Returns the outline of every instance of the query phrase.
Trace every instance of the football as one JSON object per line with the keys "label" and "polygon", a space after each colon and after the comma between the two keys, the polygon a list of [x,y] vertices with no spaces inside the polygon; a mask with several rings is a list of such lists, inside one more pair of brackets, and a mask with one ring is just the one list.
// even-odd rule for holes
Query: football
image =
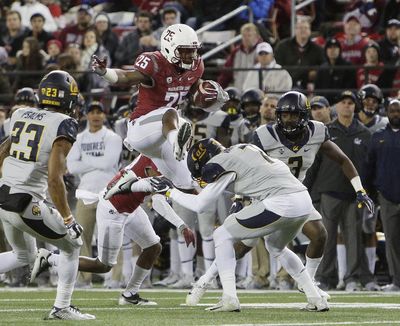
{"label": "football", "polygon": [[214,82],[213,83],[207,80],[205,80],[200,83],[199,84],[197,89],[193,96],[193,103],[195,107],[206,109],[213,105],[217,100],[218,94],[218,89]]}

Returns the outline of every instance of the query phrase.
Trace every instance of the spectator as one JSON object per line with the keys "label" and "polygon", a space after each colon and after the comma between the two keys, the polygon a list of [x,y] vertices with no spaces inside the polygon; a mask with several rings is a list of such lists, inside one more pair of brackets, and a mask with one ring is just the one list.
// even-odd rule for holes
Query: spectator
{"label": "spectator", "polygon": [[18,11],[8,11],[6,15],[6,30],[1,31],[0,40],[0,46],[4,46],[8,53],[8,64],[13,68],[16,63],[16,55],[18,51],[22,49],[22,44],[29,30],[21,24],[21,17]]}
{"label": "spectator", "polygon": [[371,192],[378,191],[379,202],[381,207],[380,214],[386,241],[385,242],[386,256],[389,267],[389,273],[392,279],[389,285],[383,287],[383,291],[394,292],[400,291],[400,240],[399,236],[400,228],[400,187],[397,178],[392,177],[400,175],[400,105],[400,101],[396,99],[390,102],[387,109],[387,114],[389,121],[386,127],[374,133],[369,147],[365,172],[366,187]]}
{"label": "spectator", "polygon": [[377,6],[374,2],[374,0],[359,0],[354,3],[351,10],[349,12],[350,15],[354,15],[360,22],[363,31],[367,33],[373,33],[376,26],[379,20],[379,16]]}
{"label": "spectator", "polygon": [[350,62],[355,65],[360,65],[364,63],[363,50],[368,43],[369,39],[365,38],[361,35],[361,25],[359,19],[355,16],[349,13],[347,13],[344,17],[343,21],[344,25],[344,30],[345,34],[344,39],[341,43],[342,49],[342,58]]}
{"label": "spectator", "polygon": [[40,49],[46,50],[45,49],[48,42],[48,41],[54,38],[51,33],[48,32],[43,29],[45,21],[45,20],[44,16],[40,13],[36,13],[31,16],[30,20],[31,26],[31,31],[28,32],[27,36],[32,36],[36,38],[38,40]]}
{"label": "spectator", "polygon": [[157,43],[157,48],[160,49],[160,43],[161,35],[166,28],[174,24],[176,24],[180,23],[180,13],[176,8],[172,7],[165,7],[161,12],[161,18],[162,26],[160,27],[152,33],[152,35]]}
{"label": "spectator", "polygon": [[168,1],[164,0],[144,1],[142,0],[132,0],[133,5],[136,7],[136,12],[142,11],[146,11],[150,13],[154,16],[158,14],[162,7],[165,2],[167,2]]}
{"label": "spectator", "polygon": [[310,103],[311,111],[311,115],[312,119],[321,122],[325,124],[325,125],[331,122],[331,112],[329,102],[325,97],[321,96],[315,96],[311,99]]}
{"label": "spectator", "polygon": [[[355,70],[350,68],[350,63],[342,58],[341,51],[341,45],[337,39],[332,38],[327,40],[324,51],[326,60],[318,71],[315,84],[317,94],[325,96],[330,103],[335,103],[336,98],[335,94],[331,90],[344,88],[347,89],[356,89],[356,74]],[[336,68],[336,66],[349,66],[349,69]]]}
{"label": "spectator", "polygon": [[[338,225],[343,234],[347,251],[347,272],[344,279],[346,283],[346,291],[356,291],[361,289],[361,283],[367,290],[377,290],[378,288],[373,280],[373,276],[369,271],[365,254],[363,249],[361,236],[362,226],[362,217],[356,205],[354,187],[343,173],[341,167],[323,155],[318,165],[313,165],[310,169],[320,168],[319,169],[314,183],[307,179],[313,172],[308,173],[304,183],[313,186],[313,190],[318,192],[321,196],[320,207],[323,221],[328,233],[328,238],[324,255],[316,278],[320,281],[323,288],[336,287],[338,279],[336,268],[336,244]],[[359,172],[365,161],[365,153],[370,140],[371,134],[354,116],[357,98],[351,91],[345,91],[341,95],[336,105],[337,119],[327,125],[331,138],[351,160]]]}
{"label": "spectator", "polygon": [[388,21],[392,19],[396,19],[400,20],[400,11],[399,0],[388,0],[386,4],[383,11],[383,21],[384,27]]}
{"label": "spectator", "polygon": [[26,72],[33,71],[33,73],[27,75],[25,74],[18,74],[15,79],[13,87],[14,90],[25,87],[30,87],[36,89],[42,77],[42,74],[38,72],[42,71],[45,65],[46,53],[39,48],[39,44],[36,38],[32,37],[28,37],[24,39],[22,49],[17,55],[16,72]]}
{"label": "spectator", "polygon": [[12,97],[12,91],[10,82],[9,78],[5,73],[6,71],[5,66],[7,65],[8,61],[8,55],[6,50],[4,47],[0,47],[0,104],[8,105],[11,101]]}
{"label": "spectator", "polygon": [[48,57],[46,61],[46,64],[57,63],[58,61],[58,56],[61,54],[62,50],[62,45],[60,41],[56,39],[51,39],[47,44],[47,51]]}
{"label": "spectator", "polygon": [[293,80],[293,87],[301,89],[308,89],[312,90],[313,86],[310,85],[316,80],[317,70],[308,68],[307,66],[317,66],[322,64],[324,60],[323,51],[320,47],[311,41],[311,30],[310,23],[306,20],[300,20],[296,22],[295,35],[293,38],[287,38],[279,42],[275,50],[275,57],[277,62],[284,67],[287,66],[296,66],[301,69],[287,68]]}
{"label": "spectator", "polygon": [[90,27],[92,19],[93,14],[93,10],[90,6],[86,5],[81,5],[77,12],[77,24],[75,25],[65,27],[61,32],[59,38],[63,45],[63,48],[67,48],[68,44],[73,43],[82,44],[83,36],[88,28]]}
{"label": "spectator", "polygon": [[278,64],[277,64],[274,58],[273,50],[270,44],[266,42],[262,42],[257,45],[256,50],[258,63],[253,67],[261,70],[253,70],[248,72],[243,87],[244,91],[250,88],[260,88],[266,93],[276,93],[281,94],[292,89],[292,79],[289,73],[285,69],[277,70],[268,70],[271,69],[276,69],[283,68]]}
{"label": "spectator", "polygon": [[112,31],[111,26],[111,22],[106,12],[100,12],[95,18],[95,23],[94,25],[96,30],[99,37],[99,43],[105,47],[108,51],[110,55],[111,63],[115,61],[114,53],[118,47],[119,41],[118,36]]}
{"label": "spectator", "polygon": [[40,13],[44,18],[44,30],[48,32],[53,32],[57,31],[58,27],[48,7],[38,1],[34,0],[26,0],[23,5],[18,1],[14,2],[11,7],[11,9],[20,12],[22,25],[26,27],[30,27],[30,22],[32,14]]}
{"label": "spectator", "polygon": [[[379,78],[383,71],[384,64],[380,60],[380,49],[378,44],[374,41],[370,41],[363,49],[363,56],[365,59],[364,68],[359,68],[357,71],[357,88],[359,88],[366,84],[377,84]],[[374,68],[379,66],[383,68]]]}
{"label": "spectator", "polygon": [[[380,87],[385,88],[394,88],[398,89],[397,84],[397,81],[395,86],[394,80],[398,80],[398,78],[395,78],[397,70],[395,67],[390,67],[397,65],[397,62],[400,58],[400,48],[399,46],[400,38],[399,34],[400,30],[400,21],[396,19],[392,19],[387,22],[385,30],[385,38],[378,43],[380,47],[380,57],[382,62],[389,67],[386,67],[380,77],[378,83]],[[390,92],[386,92],[386,96],[390,94]]]}
{"label": "spectator", "polygon": [[135,17],[135,29],[124,37],[119,45],[115,54],[115,66],[119,67],[125,65],[133,65],[136,59],[140,53],[147,51],[152,51],[156,50],[157,46],[156,41],[155,43],[151,35],[152,31],[152,15],[148,12],[143,11],[138,13],[137,17]]}
{"label": "spectator", "polygon": [[261,120],[260,125],[264,125],[268,124],[276,122],[275,121],[275,114],[277,103],[279,99],[279,97],[275,94],[268,94],[264,96],[260,109],[260,118]]}
{"label": "spectator", "polygon": [[[67,159],[67,167],[69,172],[80,177],[80,182],[76,194],[78,200],[75,217],[85,230],[82,239],[84,243],[81,250],[81,255],[92,257],[91,245],[96,218],[97,197],[99,192],[104,188],[109,180],[111,180],[118,170],[118,164],[122,148],[122,139],[112,131],[108,129],[104,126],[105,115],[103,105],[99,102],[93,102],[88,107],[87,116],[88,128],[82,132],[78,134],[76,142],[73,145]],[[81,273],[78,282],[77,286],[86,287],[91,287],[91,273]]]}
{"label": "spectator", "polygon": [[[106,48],[102,45],[98,43],[98,36],[94,28],[89,28],[84,34],[82,55],[81,56],[81,67],[85,70],[91,70],[91,64],[92,56],[95,55],[101,58],[105,57],[109,58],[109,53]],[[85,74],[85,85],[83,85],[83,91],[89,91],[95,88],[99,88],[108,89],[110,84],[98,75],[94,74],[90,71]],[[109,59],[107,62],[108,68],[111,64]]]}
{"label": "spectator", "polygon": [[77,69],[78,70],[82,70],[81,63],[82,54],[82,50],[80,45],[76,43],[70,43],[66,49],[65,52],[71,56],[75,65]]}
{"label": "spectator", "polygon": [[[256,47],[261,41],[256,24],[248,23],[241,26],[241,32],[242,38],[241,43],[234,48],[228,57],[224,66],[224,68],[252,68],[256,61]],[[229,70],[225,71],[222,71],[218,78],[218,82],[224,89],[233,81],[233,86],[242,91],[245,79],[247,75],[248,71],[234,71]]]}

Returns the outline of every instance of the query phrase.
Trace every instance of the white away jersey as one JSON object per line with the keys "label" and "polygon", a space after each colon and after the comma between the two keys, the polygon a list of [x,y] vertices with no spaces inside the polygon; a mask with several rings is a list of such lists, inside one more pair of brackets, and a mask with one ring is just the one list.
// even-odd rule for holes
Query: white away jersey
{"label": "white away jersey", "polygon": [[270,156],[278,159],[288,165],[295,177],[302,181],[304,180],[306,172],[313,163],[316,155],[322,143],[329,139],[329,135],[328,130],[324,124],[318,121],[310,120],[307,126],[307,132],[304,139],[296,143],[289,141],[277,128],[277,124],[264,125],[257,128],[253,137],[253,143],[264,151]]}
{"label": "white away jersey", "polygon": [[231,144],[234,145],[245,142],[245,138],[250,132],[250,130],[248,126],[249,122],[244,118],[240,115],[237,119],[233,120],[230,121],[229,131],[231,139]]}
{"label": "white away jersey", "polygon": [[2,171],[2,182],[19,191],[32,194],[44,200],[47,189],[48,171],[48,163],[50,154],[54,141],[60,137],[64,137],[72,143],[76,140],[78,125],[76,120],[62,113],[49,111],[41,109],[24,107],[14,112],[11,118],[10,129],[10,138],[11,142],[10,155],[4,161]]}
{"label": "white away jersey", "polygon": [[279,160],[270,157],[257,147],[249,144],[238,144],[226,149],[221,153],[211,158],[203,168],[202,179],[208,183],[212,183],[225,173],[232,172],[236,172],[236,178],[233,184],[233,188],[227,188],[231,191],[236,194],[250,197],[257,200],[262,200],[269,197],[294,193],[306,190],[306,187],[294,177],[287,166]]}
{"label": "white away jersey", "polygon": [[196,121],[191,120],[192,124],[194,140],[197,141],[204,138],[216,138],[217,134],[217,128],[222,127],[228,129],[229,127],[229,117],[227,113],[223,111],[215,111],[217,112],[212,112],[208,114],[206,118]]}

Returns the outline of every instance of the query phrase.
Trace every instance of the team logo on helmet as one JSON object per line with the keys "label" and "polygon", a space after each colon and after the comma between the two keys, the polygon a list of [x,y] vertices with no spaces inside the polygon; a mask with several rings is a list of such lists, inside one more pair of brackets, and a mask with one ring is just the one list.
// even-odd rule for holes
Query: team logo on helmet
{"label": "team logo on helmet", "polygon": [[201,160],[201,158],[205,155],[207,151],[205,147],[201,142],[197,150],[192,152],[192,157],[193,161],[197,161]]}
{"label": "team logo on helmet", "polygon": [[176,33],[168,29],[166,32],[166,33],[163,39],[168,42],[171,42],[173,38],[173,34],[174,36],[175,34]]}
{"label": "team logo on helmet", "polygon": [[32,215],[36,216],[40,216],[41,214],[41,210],[39,206],[35,205],[33,205],[32,208]]}

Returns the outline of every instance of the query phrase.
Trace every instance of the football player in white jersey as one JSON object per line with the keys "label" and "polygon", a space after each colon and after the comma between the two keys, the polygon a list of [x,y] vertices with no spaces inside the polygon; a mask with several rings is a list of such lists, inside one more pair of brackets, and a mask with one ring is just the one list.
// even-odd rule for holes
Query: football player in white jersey
{"label": "football player in white jersey", "polygon": [[231,139],[231,145],[245,142],[246,137],[250,132],[249,126],[250,122],[243,117],[241,110],[241,94],[238,88],[233,87],[229,87],[225,89],[229,96],[229,100],[223,105],[221,109],[227,113],[230,117],[230,122],[229,131]]}
{"label": "football player in white jersey", "polygon": [[240,311],[240,306],[236,291],[235,276],[235,267],[236,263],[234,245],[235,241],[266,236],[266,245],[271,255],[280,258],[282,264],[290,274],[302,287],[307,297],[308,302],[306,309],[314,311],[325,311],[330,309],[325,299],[321,297],[300,259],[290,250],[286,246],[302,228],[313,208],[311,200],[306,188],[291,173],[288,167],[281,161],[271,158],[254,145],[246,144],[239,144],[226,149],[219,143],[213,139],[203,139],[192,146],[188,154],[187,162],[193,178],[206,185],[202,192],[198,195],[185,194],[177,189],[169,189],[172,185],[168,180],[160,178],[151,178],[150,182],[156,192],[164,193],[173,200],[188,208],[199,212],[204,211],[209,204],[216,201],[219,196],[226,190],[239,195],[252,198],[252,203],[239,212],[229,215],[221,226],[214,233],[216,263],[223,288],[223,298],[217,305],[207,309],[211,311]]}
{"label": "football player in white jersey", "polygon": [[[41,81],[39,87],[39,108],[23,107],[14,112],[11,118],[10,136],[0,145],[0,164],[2,164],[2,177],[0,181],[0,215],[8,242],[13,250],[0,254],[0,274],[17,267],[33,264],[36,253],[35,238],[51,244],[60,249],[60,272],[55,303],[46,319],[60,319],[79,320],[96,319],[93,315],[83,313],[70,304],[78,269],[79,250],[82,244],[81,236],[82,228],[75,220],[68,205],[63,177],[66,169],[66,157],[76,137],[78,125],[76,120],[70,117],[78,100],[79,91],[76,83],[72,76],[63,71],[56,70],[49,73]],[[47,189],[56,208],[50,206],[45,202]]]}
{"label": "football player in white jersey", "polygon": [[[291,91],[283,95],[277,103],[277,123],[264,125],[255,130],[253,143],[269,155],[282,161],[290,168],[293,175],[302,182],[306,171],[312,164],[316,154],[320,148],[324,153],[341,165],[345,174],[350,180],[357,194],[357,200],[368,208],[373,210],[373,203],[366,194],[362,186],[361,181],[353,164],[337,145],[330,140],[326,127],[320,122],[308,120],[309,106],[307,99],[302,93]],[[319,214],[314,208],[303,228],[303,232],[311,240],[306,252],[306,269],[313,280],[322,257],[326,240],[326,231]],[[196,305],[206,290],[208,282],[216,275],[216,269],[213,265],[194,285],[187,298],[187,304]],[[241,252],[237,253],[238,257],[255,245],[252,241],[243,241],[244,246],[237,247]],[[321,295],[330,298],[325,292],[319,290]]]}
{"label": "football player in white jersey", "polygon": [[[341,166],[344,174],[348,177],[357,193],[364,191],[358,174],[350,160],[335,143],[329,140],[328,130],[323,123],[317,121],[309,120],[310,105],[306,97],[300,92],[292,91],[284,94],[279,100],[276,111],[276,123],[271,125],[265,125],[258,128],[255,132],[253,138],[253,143],[263,150],[270,156],[279,159],[289,166],[293,175],[301,181],[304,180],[306,171],[313,163],[316,155],[319,150]],[[315,209],[309,219],[305,224],[302,231],[310,240],[306,253],[306,268],[313,280],[317,269],[322,259],[327,236],[326,230],[323,224],[321,216]]]}

